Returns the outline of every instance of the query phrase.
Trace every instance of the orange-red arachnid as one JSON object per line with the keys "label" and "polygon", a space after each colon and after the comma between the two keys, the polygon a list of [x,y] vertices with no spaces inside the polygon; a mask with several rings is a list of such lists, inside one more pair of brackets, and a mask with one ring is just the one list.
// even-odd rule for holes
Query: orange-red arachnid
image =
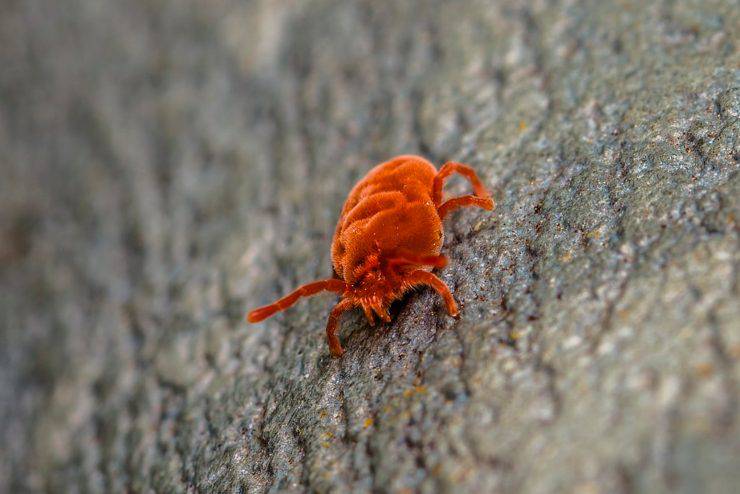
{"label": "orange-red arachnid", "polygon": [[[491,211],[496,205],[473,169],[462,163],[448,162],[438,171],[430,162],[418,156],[402,155],[376,166],[352,189],[342,209],[333,239],[331,253],[335,277],[306,284],[273,303],[250,312],[246,318],[252,323],[259,322],[291,306],[300,299],[324,291],[336,292],[342,297],[330,313],[326,328],[327,339],[331,354],[337,358],[344,353],[337,335],[338,318],[342,312],[355,307],[362,308],[371,326],[375,324],[375,315],[387,323],[391,320],[388,310],[390,304],[415,287],[425,285],[432,287],[444,299],[449,316],[458,317],[458,307],[447,285],[430,271],[434,268],[441,268],[447,264],[447,258],[440,253],[443,242],[442,220],[453,210],[466,206],[475,206]],[[457,173],[469,180],[475,193],[442,201],[444,181],[453,173]]]}

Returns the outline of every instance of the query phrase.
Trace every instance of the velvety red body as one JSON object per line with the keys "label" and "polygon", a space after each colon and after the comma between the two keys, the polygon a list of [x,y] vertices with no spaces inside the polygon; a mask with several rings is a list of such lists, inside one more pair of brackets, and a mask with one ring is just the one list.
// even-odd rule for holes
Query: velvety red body
{"label": "velvety red body", "polygon": [[[431,272],[432,268],[445,267],[447,260],[440,252],[443,242],[442,221],[448,213],[460,207],[471,206],[492,210],[495,204],[471,167],[460,163],[448,162],[438,171],[429,161],[417,156],[403,155],[376,166],[352,189],[342,209],[332,243],[332,260],[336,277],[307,284],[273,303],[250,312],[247,317],[249,322],[258,322],[293,305],[298,299],[323,291],[331,291],[341,294],[341,299],[330,313],[326,329],[327,339],[332,355],[338,356],[344,353],[336,334],[339,314],[353,307],[361,307],[370,324],[374,324],[376,316],[389,323],[388,306],[412,288],[423,285],[430,286],[442,296],[449,314],[456,317],[458,313],[457,305],[446,284]],[[445,179],[453,173],[460,173],[472,183],[475,193],[442,201],[442,190]]]}
{"label": "velvety red body", "polygon": [[436,168],[425,159],[415,156],[399,156],[372,169],[351,191],[342,209],[332,243],[332,261],[336,274],[349,285],[354,285],[367,266],[377,255],[381,259],[391,259],[404,252],[426,257],[439,255],[443,242],[443,231],[442,222],[432,197],[434,179],[437,174]]}

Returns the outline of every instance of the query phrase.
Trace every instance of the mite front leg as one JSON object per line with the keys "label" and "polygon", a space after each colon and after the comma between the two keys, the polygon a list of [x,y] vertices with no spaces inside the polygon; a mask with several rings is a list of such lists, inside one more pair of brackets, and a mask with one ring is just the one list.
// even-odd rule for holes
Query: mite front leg
{"label": "mite front leg", "polygon": [[300,298],[311,296],[322,291],[328,291],[340,293],[346,289],[346,285],[344,281],[336,279],[328,279],[306,284],[300,287],[290,294],[282,298],[271,304],[256,309],[248,313],[247,320],[251,323],[255,323],[263,320],[279,312],[288,308],[297,302]]}
{"label": "mite front leg", "polygon": [[379,305],[374,308],[375,311],[383,322],[387,323],[391,322],[391,317],[387,309],[384,305]]}
{"label": "mite front leg", "polygon": [[374,314],[371,307],[369,305],[363,304],[362,307],[363,310],[367,320],[370,326],[373,327],[375,326],[375,319]]}
{"label": "mite front leg", "polygon": [[431,287],[443,298],[449,315],[456,318],[459,316],[459,311],[456,303],[447,285],[435,275],[429,272],[420,270],[411,273],[406,277],[405,281],[411,285],[427,285]]}
{"label": "mite front leg", "polygon": [[355,303],[348,299],[344,299],[337,304],[332,310],[328,319],[326,329],[327,341],[332,357],[341,357],[344,351],[336,334],[338,327],[338,320],[341,313],[353,307]]}

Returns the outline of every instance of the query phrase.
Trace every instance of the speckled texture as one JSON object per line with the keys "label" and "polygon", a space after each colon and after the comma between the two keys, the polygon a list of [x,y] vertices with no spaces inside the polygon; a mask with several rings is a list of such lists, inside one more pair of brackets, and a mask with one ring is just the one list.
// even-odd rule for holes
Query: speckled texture
{"label": "speckled texture", "polygon": [[[740,9],[733,0],[587,2],[574,0],[473,2],[279,1],[15,0],[0,6],[0,280],[0,492],[522,492],[729,492],[740,483],[740,427],[738,413],[740,341],[739,252]],[[395,322],[372,330],[358,313],[344,318],[345,358],[330,359],[322,334],[333,296],[316,297],[261,325],[245,325],[244,313],[303,282],[330,275],[329,245],[340,207],[352,184],[375,164],[399,153],[422,153],[437,164],[451,158],[474,165],[498,201],[495,216],[471,209],[452,216],[445,227],[450,265],[439,273],[463,307],[460,321],[448,318],[436,294],[424,289],[397,305]],[[463,192],[464,182],[454,181],[449,191]]]}

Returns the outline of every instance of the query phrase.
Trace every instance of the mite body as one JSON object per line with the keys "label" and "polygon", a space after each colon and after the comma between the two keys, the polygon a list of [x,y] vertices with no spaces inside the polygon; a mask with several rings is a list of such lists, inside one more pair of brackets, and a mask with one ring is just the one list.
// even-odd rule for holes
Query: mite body
{"label": "mite body", "polygon": [[[336,277],[303,285],[290,294],[269,305],[251,311],[246,319],[252,323],[261,321],[293,305],[299,299],[325,290],[339,293],[341,298],[330,313],[326,329],[328,345],[333,356],[342,356],[343,350],[336,334],[339,314],[354,307],[362,308],[370,324],[374,325],[376,316],[387,323],[391,320],[387,308],[415,286],[429,285],[444,298],[448,314],[456,318],[458,314],[457,305],[447,285],[430,271],[445,266],[447,258],[440,254],[444,239],[442,221],[451,211],[463,206],[475,206],[491,211],[495,204],[472,168],[460,163],[448,162],[438,171],[429,161],[417,156],[403,155],[376,166],[352,189],[342,209],[333,239],[331,254]],[[442,201],[442,192],[445,179],[454,173],[459,173],[470,181],[474,190],[473,194]]]}

